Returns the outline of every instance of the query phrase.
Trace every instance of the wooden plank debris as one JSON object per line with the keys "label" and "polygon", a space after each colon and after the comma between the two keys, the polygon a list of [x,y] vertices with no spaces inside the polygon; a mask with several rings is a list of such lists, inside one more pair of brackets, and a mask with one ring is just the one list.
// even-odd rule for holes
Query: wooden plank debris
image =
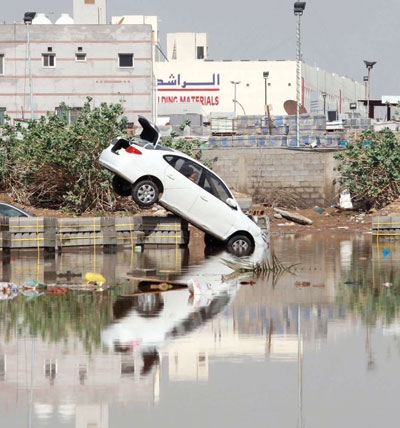
{"label": "wooden plank debris", "polygon": [[282,216],[282,217],[294,222],[304,225],[310,225],[313,223],[312,220],[302,215],[292,211],[286,211],[278,208],[274,208],[274,211]]}

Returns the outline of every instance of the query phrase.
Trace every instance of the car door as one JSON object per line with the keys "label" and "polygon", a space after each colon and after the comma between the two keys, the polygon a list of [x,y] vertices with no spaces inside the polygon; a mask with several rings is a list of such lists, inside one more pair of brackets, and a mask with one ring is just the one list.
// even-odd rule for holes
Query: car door
{"label": "car door", "polygon": [[197,184],[196,179],[199,180],[201,173],[201,166],[193,161],[177,155],[167,155],[163,157],[169,165],[165,171],[164,182],[164,190],[162,198],[163,204],[175,213],[179,214],[190,221],[191,221],[188,216],[194,203],[199,196],[200,188]]}
{"label": "car door", "polygon": [[190,215],[194,220],[200,229],[222,239],[226,239],[238,223],[238,216],[242,215],[240,208],[234,208],[225,201],[232,199],[232,195],[220,178],[208,170],[204,169],[201,184],[199,195],[190,209]]}

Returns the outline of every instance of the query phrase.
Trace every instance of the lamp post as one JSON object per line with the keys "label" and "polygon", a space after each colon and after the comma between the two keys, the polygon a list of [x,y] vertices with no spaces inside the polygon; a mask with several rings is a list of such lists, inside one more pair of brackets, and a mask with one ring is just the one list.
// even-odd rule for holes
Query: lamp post
{"label": "lamp post", "polygon": [[30,41],[30,33],[29,29],[32,22],[36,15],[36,12],[25,12],[24,17],[24,23],[26,27],[27,39],[28,60],[29,78],[30,101],[31,120],[34,120],[33,97],[32,78],[31,56]]}
{"label": "lamp post", "polygon": [[369,106],[370,102],[370,77],[371,71],[373,67],[376,63],[376,61],[370,61],[364,60],[364,62],[368,71],[367,82],[367,111],[368,119],[370,116]]}
{"label": "lamp post", "polygon": [[326,92],[322,92],[323,102],[323,108],[324,114],[326,117],[326,100],[327,94]]}
{"label": "lamp post", "polygon": [[231,81],[230,83],[234,85],[234,97],[233,101],[234,103],[234,115],[236,118],[236,105],[237,101],[236,96],[237,85],[241,83],[240,81]]}
{"label": "lamp post", "polygon": [[268,110],[267,108],[268,104],[267,103],[267,82],[269,75],[269,71],[265,71],[263,72],[263,76],[265,83],[265,98],[264,109],[266,115]]}
{"label": "lamp post", "polygon": [[303,13],[306,6],[306,2],[294,2],[294,14],[297,18],[297,26],[296,41],[297,39],[296,47],[297,45],[296,52],[296,145],[299,146],[300,144],[300,106],[301,100],[300,96],[301,80],[301,17]]}
{"label": "lamp post", "polygon": [[364,94],[365,99],[367,99],[368,93],[368,76],[363,76],[363,80],[365,88],[365,96]]}
{"label": "lamp post", "polygon": [[247,115],[246,114],[245,110],[242,104],[237,100],[231,100],[236,104],[238,104],[241,108],[243,112],[243,115]]}

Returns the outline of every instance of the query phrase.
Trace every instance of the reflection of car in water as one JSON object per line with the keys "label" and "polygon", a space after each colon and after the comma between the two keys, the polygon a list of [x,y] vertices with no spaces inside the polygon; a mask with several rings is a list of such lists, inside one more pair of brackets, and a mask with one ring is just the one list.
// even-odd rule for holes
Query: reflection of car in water
{"label": "reflection of car in water", "polygon": [[186,154],[158,144],[160,137],[158,128],[141,115],[138,120],[143,129],[139,140],[129,141],[123,138],[115,139],[107,149],[103,150],[99,159],[100,164],[115,174],[113,180],[114,191],[121,196],[131,196],[140,207],[149,207],[157,203],[173,213],[180,216],[204,232],[206,244],[211,245],[224,243],[229,251],[243,255],[248,255],[253,251],[256,245],[267,245],[267,237],[253,219],[243,213],[238,203],[224,182],[214,172]]}
{"label": "reflection of car in water", "polygon": [[[159,361],[158,352],[161,346],[176,338],[189,334],[223,311],[233,300],[240,287],[242,276],[229,279],[233,270],[221,262],[221,254],[217,256],[209,256],[202,263],[192,266],[175,281],[174,287],[183,287],[177,289],[161,292],[151,292],[153,283],[148,279],[143,279],[137,286],[140,292],[132,296],[117,299],[113,306],[114,322],[105,328],[101,334],[102,343],[115,352],[135,355],[141,357],[144,370],[146,360],[148,370],[151,360],[153,365]],[[255,251],[246,258],[249,263],[266,261],[269,256],[269,248],[257,247]],[[235,257],[225,251],[222,257],[227,259]],[[198,286],[196,291],[196,282]]]}
{"label": "reflection of car in water", "polygon": [[187,289],[174,290],[156,293],[139,294],[131,297],[121,298],[116,301],[113,307],[115,321],[101,332],[102,343],[115,352],[134,352],[141,354],[143,362],[142,373],[147,361],[147,371],[149,371],[149,361],[158,362],[158,351],[161,346],[174,339],[188,334],[202,325],[224,310],[231,301],[237,290],[237,283],[232,283],[224,292],[214,296],[190,295]]}

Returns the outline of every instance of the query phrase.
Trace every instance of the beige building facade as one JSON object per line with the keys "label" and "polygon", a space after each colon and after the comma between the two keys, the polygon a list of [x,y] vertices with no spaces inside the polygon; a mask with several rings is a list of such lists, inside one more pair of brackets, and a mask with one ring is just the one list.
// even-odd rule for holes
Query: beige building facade
{"label": "beige building facade", "polygon": [[[214,61],[208,57],[208,39],[206,33],[169,33],[166,38],[166,51],[162,51],[157,16],[130,15],[113,17],[110,24],[106,23],[106,0],[73,0],[74,17],[64,15],[52,23],[44,14],[37,14],[32,23],[0,24],[0,123],[6,114],[13,119],[36,119],[48,112],[57,112],[62,102],[78,110],[90,96],[94,105],[105,103],[121,103],[129,122],[135,122],[139,113],[155,120],[161,115],[166,116],[184,111],[190,113],[202,113],[204,117],[217,116],[260,115],[285,115],[296,100],[297,94],[296,61],[232,61],[228,60]],[[302,63],[301,104],[308,113],[323,114],[336,120],[348,113],[361,117],[366,117],[366,108],[361,101],[366,97],[364,85],[351,79]]]}
{"label": "beige building facade", "polygon": [[[297,101],[296,61],[287,60],[231,61],[213,61],[208,58],[207,36],[202,33],[175,33],[167,35],[167,60],[155,62],[155,73],[157,80],[157,103],[160,111],[174,111],[175,104],[184,103],[200,104],[205,115],[215,115],[221,113],[236,115],[265,115],[267,104],[271,115],[283,115],[288,114],[286,101]],[[334,113],[338,117],[347,113],[357,113],[361,116],[366,116],[366,108],[358,101],[364,99],[364,85],[351,79],[302,63],[301,94],[301,103],[308,113],[322,114]]]}
{"label": "beige building facade", "polygon": [[[62,102],[79,111],[89,96],[95,106],[105,103],[121,104],[129,121],[135,121],[138,114],[153,118],[154,106],[153,45],[152,25],[148,24],[133,24],[119,25],[105,24],[103,16],[105,0],[89,2],[85,0],[74,0],[74,18],[63,16],[53,24],[44,14],[37,13],[33,20],[22,23],[6,24],[0,25],[0,123],[6,114],[14,120],[25,119],[37,119],[49,112],[57,112]],[[96,18],[101,23],[95,24]]]}

